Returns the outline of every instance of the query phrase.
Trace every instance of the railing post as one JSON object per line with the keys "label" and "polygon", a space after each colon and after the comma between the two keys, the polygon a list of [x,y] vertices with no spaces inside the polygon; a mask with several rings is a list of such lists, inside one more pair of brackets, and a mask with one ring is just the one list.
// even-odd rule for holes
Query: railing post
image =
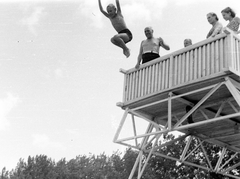
{"label": "railing post", "polygon": [[228,59],[226,59],[228,66],[228,67],[230,70],[234,70],[234,64],[233,59],[234,61],[233,54],[233,33],[230,29],[226,27],[223,31],[227,34],[226,51],[226,58]]}
{"label": "railing post", "polygon": [[170,92],[168,96],[168,128],[170,132],[172,129],[172,92]]}
{"label": "railing post", "polygon": [[173,58],[174,60],[173,55],[170,56],[169,69],[169,84],[168,88],[171,88],[173,85],[173,63],[174,65]]}
{"label": "railing post", "polygon": [[122,69],[119,70],[119,71],[124,74],[124,78],[123,89],[123,95],[122,102],[124,103],[126,100],[126,94],[127,82],[126,84],[127,80],[126,70]]}

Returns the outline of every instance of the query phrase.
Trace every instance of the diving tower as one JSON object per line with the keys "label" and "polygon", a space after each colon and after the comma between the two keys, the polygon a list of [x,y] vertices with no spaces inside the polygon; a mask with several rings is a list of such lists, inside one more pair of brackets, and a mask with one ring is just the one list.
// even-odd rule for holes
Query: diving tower
{"label": "diving tower", "polygon": [[[207,39],[159,58],[155,60],[142,65],[138,69],[120,70],[124,75],[123,100],[116,104],[124,110],[123,116],[118,127],[113,142],[139,150],[139,153],[129,178],[132,179],[135,172],[137,172],[137,178],[140,179],[151,156],[155,155],[167,158],[183,164],[189,165],[234,178],[240,179],[240,174],[234,174],[234,170],[240,166],[240,162],[231,166],[233,158],[240,153],[240,46],[240,36],[236,35],[230,29],[225,29],[225,32],[213,38]],[[167,145],[171,145],[178,140],[183,140],[187,140],[186,145],[180,156],[174,157],[160,153],[158,149]],[[218,146],[222,149],[219,153],[219,157],[215,165],[213,165],[205,149],[204,143]],[[202,151],[206,161],[206,165],[199,165],[188,160],[188,158],[197,148]],[[179,131],[182,135],[171,141],[159,144],[162,135]],[[142,120],[147,123],[145,132],[138,133],[136,122]],[[132,128],[132,135],[125,137],[121,137],[122,130],[127,125]],[[198,142],[197,147],[193,149],[189,148],[194,137]],[[229,151],[234,154],[225,160],[225,154]],[[193,122],[188,122],[188,118],[192,116]],[[186,106],[191,106],[187,112]],[[131,120],[131,124],[126,122]]]}

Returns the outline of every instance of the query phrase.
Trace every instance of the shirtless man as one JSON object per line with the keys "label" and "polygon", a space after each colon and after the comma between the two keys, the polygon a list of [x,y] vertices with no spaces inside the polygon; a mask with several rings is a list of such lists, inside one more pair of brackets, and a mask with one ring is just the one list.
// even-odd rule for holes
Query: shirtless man
{"label": "shirtless man", "polygon": [[120,5],[119,0],[116,0],[117,9],[113,4],[109,4],[107,7],[107,12],[103,10],[101,3],[101,0],[98,0],[99,4],[100,11],[108,18],[109,18],[114,28],[118,33],[118,34],[111,38],[111,42],[115,45],[123,49],[123,54],[128,58],[130,55],[130,51],[128,47],[127,48],[126,43],[130,42],[132,39],[132,34],[128,28],[127,27],[122,14]]}
{"label": "shirtless man", "polygon": [[137,63],[135,67],[135,68],[139,68],[140,64],[141,60],[142,62],[142,64],[150,61],[159,57],[159,52],[160,46],[164,48],[166,50],[170,50],[170,47],[165,43],[161,37],[157,38],[153,37],[153,29],[150,27],[146,27],[144,30],[145,34],[147,38],[147,39],[142,41],[140,47],[139,55],[138,56]]}

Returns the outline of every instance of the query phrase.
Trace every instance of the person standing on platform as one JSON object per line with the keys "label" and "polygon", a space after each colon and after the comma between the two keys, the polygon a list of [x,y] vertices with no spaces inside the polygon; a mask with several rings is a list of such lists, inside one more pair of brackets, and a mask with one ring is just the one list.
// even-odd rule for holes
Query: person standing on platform
{"label": "person standing on platform", "polygon": [[212,27],[207,35],[206,39],[207,38],[215,37],[218,34],[222,33],[223,26],[222,25],[219,21],[218,23],[218,18],[216,14],[212,12],[211,12],[207,14],[207,18],[208,22],[212,25]]}
{"label": "person standing on platform", "polygon": [[184,47],[186,47],[192,45],[192,40],[190,39],[185,39],[184,42]]}
{"label": "person standing on platform", "polygon": [[144,30],[145,34],[147,38],[148,39],[144,40],[141,42],[139,54],[137,59],[137,63],[135,67],[137,70],[139,67],[142,60],[142,64],[146,63],[150,61],[159,57],[160,57],[159,52],[160,47],[162,47],[166,50],[170,50],[169,44],[168,46],[161,37],[157,38],[156,39],[153,35],[153,31],[152,27],[146,27]]}
{"label": "person standing on platform", "polygon": [[111,42],[115,45],[123,49],[123,54],[128,58],[130,55],[130,50],[126,45],[126,43],[130,42],[132,39],[132,34],[130,30],[127,27],[122,14],[120,5],[119,0],[116,0],[116,4],[117,8],[113,4],[109,4],[107,7],[107,12],[103,10],[102,3],[101,5],[101,0],[98,0],[99,4],[100,11],[110,20],[114,28],[118,33],[118,34],[111,38]]}
{"label": "person standing on platform", "polygon": [[240,22],[240,18],[238,17],[236,17],[236,13],[229,7],[226,8],[221,11],[223,18],[227,21],[229,21],[228,25],[226,27],[238,34],[239,32],[240,34],[240,31],[238,31],[239,29]]}

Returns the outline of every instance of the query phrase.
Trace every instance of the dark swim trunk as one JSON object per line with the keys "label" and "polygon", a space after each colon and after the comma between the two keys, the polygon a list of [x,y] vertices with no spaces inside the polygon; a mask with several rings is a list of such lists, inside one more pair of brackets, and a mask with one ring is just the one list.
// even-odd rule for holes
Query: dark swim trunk
{"label": "dark swim trunk", "polygon": [[131,31],[129,29],[125,29],[119,32],[118,33],[118,34],[125,33],[128,35],[129,39],[130,40],[124,42],[127,43],[131,41],[133,37]]}
{"label": "dark swim trunk", "polygon": [[150,61],[160,57],[159,54],[155,53],[151,53],[150,51],[150,53],[146,53],[142,55],[142,64],[146,63]]}

